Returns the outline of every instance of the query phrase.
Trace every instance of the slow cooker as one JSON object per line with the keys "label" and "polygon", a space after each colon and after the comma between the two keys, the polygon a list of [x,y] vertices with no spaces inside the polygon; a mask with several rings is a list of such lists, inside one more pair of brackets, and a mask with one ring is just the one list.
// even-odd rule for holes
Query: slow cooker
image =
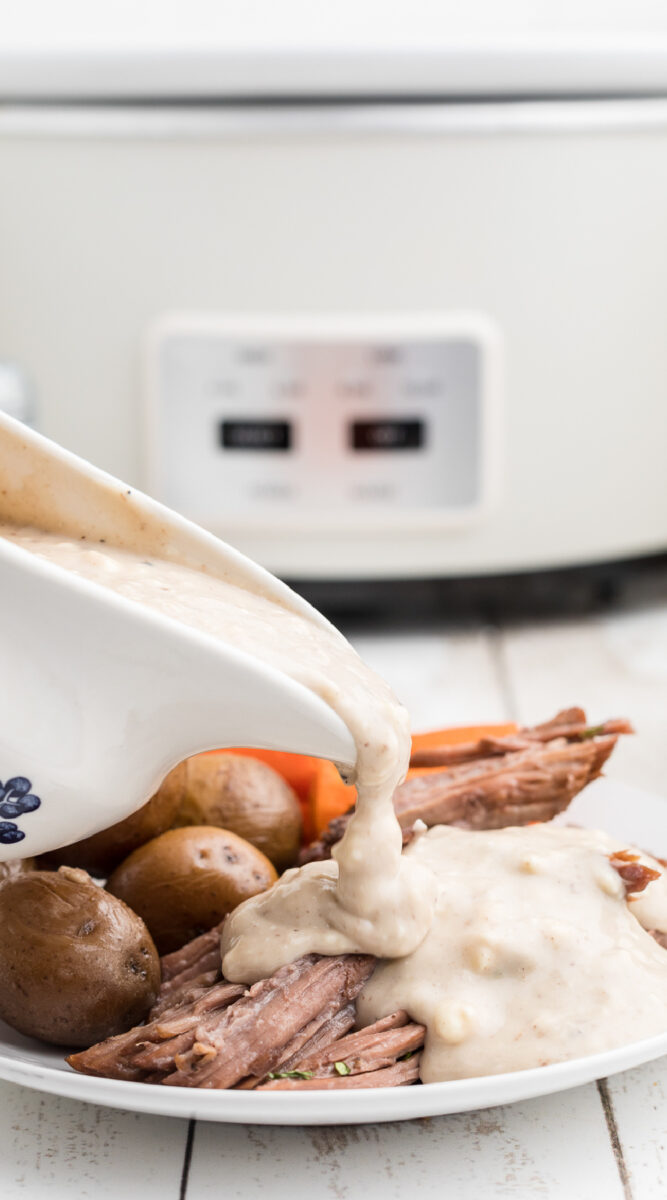
{"label": "slow cooker", "polygon": [[628,559],[667,550],[667,336],[667,42],[609,22],[585,33],[451,31],[444,18],[430,40],[400,39],[392,27],[326,47],[313,33],[282,31],[268,51],[267,29],[221,30],[193,45],[184,41],[0,47],[0,262],[0,359],[15,373],[11,404],[23,379],[39,430],[192,517],[284,577],[314,581],[460,578]]}

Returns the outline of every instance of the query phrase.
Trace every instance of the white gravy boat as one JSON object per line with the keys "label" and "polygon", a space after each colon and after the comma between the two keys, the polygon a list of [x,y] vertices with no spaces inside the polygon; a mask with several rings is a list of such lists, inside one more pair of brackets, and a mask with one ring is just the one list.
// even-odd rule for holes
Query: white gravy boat
{"label": "white gravy boat", "polygon": [[[303,686],[251,656],[42,559],[0,537],[0,861],[42,853],[105,828],[133,812],[152,795],[168,770],[187,756],[208,749],[237,746],[287,750],[329,759],[343,766],[354,765],[356,754],[350,731],[326,703]],[[0,414],[0,520],[107,543],[187,565],[264,595],[326,628],[325,619],[281,582],[212,535],[8,417]]]}

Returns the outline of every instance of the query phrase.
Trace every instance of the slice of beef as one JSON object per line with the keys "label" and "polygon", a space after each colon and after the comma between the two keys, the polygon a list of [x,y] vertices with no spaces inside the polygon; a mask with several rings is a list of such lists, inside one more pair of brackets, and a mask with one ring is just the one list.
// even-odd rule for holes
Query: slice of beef
{"label": "slice of beef", "polygon": [[[194,1047],[204,1044],[204,1040],[215,1034],[221,1020],[221,1007],[210,998],[208,992],[204,992],[186,1012],[174,1014],[165,1024],[161,1019],[156,1023],[151,1036],[139,1042],[133,1058],[134,1065],[148,1071],[160,1070],[165,1075],[173,1072],[176,1060],[193,1051]],[[247,993],[240,984],[232,1004]]]}
{"label": "slice of beef", "polygon": [[312,1071],[317,1077],[338,1074],[335,1063],[343,1064],[346,1072],[350,1074],[364,1073],[391,1066],[406,1055],[411,1055],[423,1046],[425,1035],[425,1026],[410,1022],[407,1013],[400,1011],[369,1026],[340,1038],[318,1051],[307,1053],[295,1062],[294,1067],[301,1071]]}
{"label": "slice of beef", "polygon": [[356,1020],[356,1006],[352,1001],[320,1026],[302,1046],[280,1061],[276,1069],[283,1070],[294,1070],[299,1061],[316,1054],[322,1049],[329,1046],[333,1041],[342,1037],[352,1029]]}
{"label": "slice of beef", "polygon": [[82,1073],[120,1079],[144,1080],[147,1070],[155,1070],[147,1051],[158,1045],[171,1046],[169,1053],[169,1070],[173,1069],[174,1044],[178,1038],[185,1043],[194,1041],[195,1031],[207,1015],[213,1014],[216,1021],[220,1019],[220,1014],[241,997],[245,991],[244,986],[224,982],[201,990],[191,998],[164,1012],[154,1020],[97,1044],[86,1050],[70,1055],[67,1059],[70,1066]]}
{"label": "slice of beef", "polygon": [[411,767],[428,767],[456,765],[484,758],[500,756],[508,753],[530,748],[531,744],[547,742],[559,738],[578,741],[605,734],[629,734],[634,732],[631,723],[624,718],[609,719],[598,726],[587,725],[585,711],[580,708],[571,708],[562,711],[549,721],[532,727],[521,727],[515,733],[497,737],[489,736],[456,745],[446,745],[414,750],[410,762]]}
{"label": "slice of beef", "polygon": [[220,952],[220,935],[223,922],[220,923],[175,951],[161,957],[162,979],[164,983],[178,977],[188,976],[192,971],[196,974],[209,969],[208,965],[201,964],[211,962],[211,957],[215,960],[216,953],[219,964]]}
{"label": "slice of beef", "polygon": [[67,1056],[66,1061],[75,1071],[88,1075],[120,1080],[142,1082],[146,1080],[146,1073],[132,1064],[132,1056],[146,1027],[139,1026],[94,1045],[85,1050]]}
{"label": "slice of beef", "polygon": [[[579,742],[559,739],[495,758],[484,759],[426,775],[413,776],[400,785],[394,796],[394,805],[401,826],[408,831],[419,818],[428,826],[447,824],[469,829],[491,829],[548,820],[566,808],[575,795],[600,774],[617,741],[616,735],[603,735]],[[313,861],[330,857],[332,845],[341,839],[352,811],[344,816],[336,818],[318,840],[304,851],[301,861]]]}
{"label": "slice of beef", "polygon": [[[356,1016],[356,1010],[353,1002],[327,1018],[323,1019],[324,1014],[320,1014],[292,1040],[281,1055],[272,1071],[286,1072],[294,1069],[297,1062],[303,1058],[304,1054],[310,1055],[316,1053],[320,1048],[327,1047],[336,1039],[341,1037],[354,1027]],[[266,1077],[254,1075],[243,1079],[236,1087],[243,1090],[255,1089]]]}
{"label": "slice of beef", "polygon": [[[153,1007],[149,1013],[149,1020],[155,1019],[162,1013],[188,999],[194,992],[213,985],[221,980],[221,971],[219,961],[217,966],[200,974],[186,972],[183,977],[176,977],[162,985]],[[220,956],[218,952],[218,961]]]}
{"label": "slice of beef", "polygon": [[150,1030],[157,1038],[162,1040],[175,1036],[191,1026],[193,1018],[221,1010],[237,1000],[248,991],[244,984],[235,984],[222,980],[213,985],[196,989],[186,998],[173,1007],[163,1011],[156,1019],[143,1027],[145,1031]]}
{"label": "slice of beef", "polygon": [[396,1063],[392,1066],[359,1074],[352,1074],[345,1076],[337,1075],[322,1077],[268,1080],[259,1087],[258,1091],[332,1090],[405,1086],[416,1083],[419,1078],[420,1053],[408,1059]]}
{"label": "slice of beef", "polygon": [[178,950],[161,958],[162,980],[161,988],[155,1003],[149,1014],[149,1020],[157,1018],[161,1013],[190,996],[194,989],[210,986],[221,979],[221,959],[220,940],[222,922],[209,931],[193,940]]}
{"label": "slice of beef", "polygon": [[254,1086],[272,1069],[307,1051],[312,1051],[347,1033],[355,1021],[354,999],[373,970],[375,960],[369,956],[349,955],[327,958],[311,954],[283,968],[248,991],[242,986],[221,981],[205,988],[192,987],[179,997],[179,1002],[164,1009],[150,1022],[69,1057],[68,1062],[77,1071],[114,1078],[167,1083],[178,1086],[229,1087],[244,1079],[244,1086]]}
{"label": "slice of beef", "polygon": [[598,775],[617,742],[616,736],[605,736],[578,743],[570,743],[563,739],[507,755],[498,760],[486,760],[456,767],[444,773],[412,777],[397,789],[394,802],[400,824],[405,827],[419,818],[428,825],[451,824],[470,829],[494,829],[516,822],[526,806],[532,812],[528,820],[547,820],[566,808],[574,796]]}
{"label": "slice of beef", "polygon": [[[148,1027],[147,1036],[139,1040],[132,1060],[134,1065],[149,1071],[161,1070],[164,1074],[173,1071],[176,1056],[187,1053],[206,1031],[214,1031],[220,1022],[222,1012],[247,993],[243,985],[233,985],[223,982],[201,992],[193,1001],[163,1015]],[[228,993],[233,988],[233,994]]]}
{"label": "slice of beef", "polygon": [[281,1059],[285,1048],[324,1010],[330,1011],[332,1004],[338,1010],[348,1005],[357,995],[372,972],[376,961],[368,955],[345,955],[333,957],[307,955],[278,970],[268,979],[255,984],[246,995],[222,1014],[215,1030],[197,1029],[195,1043],[187,1053],[175,1055],[175,1070],[164,1079],[165,1085],[210,1088],[229,1088],[248,1076],[267,1075]]}

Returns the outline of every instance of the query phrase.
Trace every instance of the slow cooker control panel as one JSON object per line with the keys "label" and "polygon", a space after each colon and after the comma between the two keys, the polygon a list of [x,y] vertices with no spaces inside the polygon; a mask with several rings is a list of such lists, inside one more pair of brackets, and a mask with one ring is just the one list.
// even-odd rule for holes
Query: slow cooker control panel
{"label": "slow cooker control panel", "polygon": [[498,439],[489,432],[498,415],[498,340],[491,326],[478,316],[441,318],[327,319],[216,319],[187,316],[166,318],[155,327],[150,338],[148,398],[148,489],[159,499],[215,531],[231,524],[296,524],[372,525],[416,516],[457,522],[476,518],[488,503],[496,470],[491,458]]}

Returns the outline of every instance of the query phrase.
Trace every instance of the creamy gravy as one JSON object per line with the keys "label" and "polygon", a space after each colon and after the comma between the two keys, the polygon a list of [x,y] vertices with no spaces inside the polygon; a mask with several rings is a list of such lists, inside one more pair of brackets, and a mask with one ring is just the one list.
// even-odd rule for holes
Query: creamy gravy
{"label": "creamy gravy", "polygon": [[3,525],[1,537],[132,600],[248,652],[279,669],[323,697],[350,728],[357,746],[358,809],[331,861],[287,872],[272,890],[241,905],[226,922],[222,940],[223,970],[228,979],[252,982],[306,952],[368,951],[382,959],[359,1000],[358,1011],[364,1024],[401,1007],[428,1027],[421,1077],[427,1081],[520,1069],[603,1049],[667,1029],[667,954],[641,927],[667,930],[667,886],[664,875],[629,907],[621,880],[608,861],[610,850],[624,848],[606,835],[548,825],[481,833],[439,827],[422,834],[401,855],[401,833],[390,800],[407,767],[410,746],[406,714],[385,684],[366,667],[337,631],[321,627],[269,599],[196,570],[104,545]]}
{"label": "creamy gravy", "polygon": [[[440,826],[427,831],[407,848],[405,855],[433,872],[438,892],[434,921],[422,944],[407,957],[378,965],[358,1003],[359,1020],[366,1024],[401,1007],[428,1028],[420,1073],[424,1082],[514,1071],[577,1057],[664,1032],[667,1028],[667,954],[639,923],[641,900],[656,889],[652,915],[660,929],[667,925],[667,897],[662,876],[635,901],[628,904],[623,883],[607,857],[620,843],[599,832],[547,824],[482,832]],[[645,864],[659,866],[642,854]]]}

